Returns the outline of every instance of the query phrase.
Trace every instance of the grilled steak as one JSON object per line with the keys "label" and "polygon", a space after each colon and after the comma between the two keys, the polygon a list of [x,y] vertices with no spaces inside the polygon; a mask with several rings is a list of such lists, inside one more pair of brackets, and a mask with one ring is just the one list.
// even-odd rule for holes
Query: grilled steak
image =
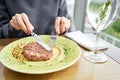
{"label": "grilled steak", "polygon": [[36,42],[33,42],[29,43],[25,46],[24,47],[22,53],[26,59],[27,58],[28,60],[35,61],[48,60],[52,57],[52,51],[48,51],[45,49],[40,45]]}

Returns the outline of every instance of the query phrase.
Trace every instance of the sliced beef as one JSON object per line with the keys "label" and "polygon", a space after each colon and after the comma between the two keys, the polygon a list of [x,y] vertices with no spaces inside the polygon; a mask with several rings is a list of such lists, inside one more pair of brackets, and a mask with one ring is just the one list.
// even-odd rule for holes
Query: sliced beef
{"label": "sliced beef", "polygon": [[45,49],[40,45],[36,42],[32,42],[30,43],[29,43],[25,46],[24,47],[22,53],[26,59],[27,57],[27,59],[32,61],[36,61],[49,60],[52,56],[52,51],[48,51]]}

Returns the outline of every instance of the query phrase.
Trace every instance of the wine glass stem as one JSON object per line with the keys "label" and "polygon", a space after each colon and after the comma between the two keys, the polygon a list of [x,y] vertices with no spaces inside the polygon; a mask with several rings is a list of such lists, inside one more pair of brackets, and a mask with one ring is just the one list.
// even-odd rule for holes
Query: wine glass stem
{"label": "wine glass stem", "polygon": [[99,42],[99,38],[100,32],[96,32],[96,40],[94,53],[97,54],[97,51]]}

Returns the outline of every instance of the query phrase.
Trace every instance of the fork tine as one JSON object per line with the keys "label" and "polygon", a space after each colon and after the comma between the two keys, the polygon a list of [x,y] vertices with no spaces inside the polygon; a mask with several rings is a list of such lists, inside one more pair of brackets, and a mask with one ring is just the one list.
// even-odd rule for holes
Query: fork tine
{"label": "fork tine", "polygon": [[54,46],[54,44],[58,35],[52,35],[51,37],[50,44],[49,44],[52,49]]}

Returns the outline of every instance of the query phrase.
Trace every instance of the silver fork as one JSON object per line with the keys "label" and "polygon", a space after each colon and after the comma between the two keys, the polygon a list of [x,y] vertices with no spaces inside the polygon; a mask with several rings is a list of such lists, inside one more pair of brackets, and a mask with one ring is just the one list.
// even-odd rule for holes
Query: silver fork
{"label": "silver fork", "polygon": [[51,38],[51,40],[49,45],[52,49],[53,48],[55,43],[58,36],[58,34],[54,35],[52,35]]}
{"label": "silver fork", "polygon": [[54,31],[53,30],[51,37],[49,45],[52,49],[53,48],[56,40],[58,36],[58,34],[55,35]]}
{"label": "silver fork", "polygon": [[[59,34],[55,34],[55,33],[56,32],[52,31],[51,39],[49,45],[50,48],[53,48],[56,40]],[[67,34],[68,30],[68,28],[66,31]]]}

